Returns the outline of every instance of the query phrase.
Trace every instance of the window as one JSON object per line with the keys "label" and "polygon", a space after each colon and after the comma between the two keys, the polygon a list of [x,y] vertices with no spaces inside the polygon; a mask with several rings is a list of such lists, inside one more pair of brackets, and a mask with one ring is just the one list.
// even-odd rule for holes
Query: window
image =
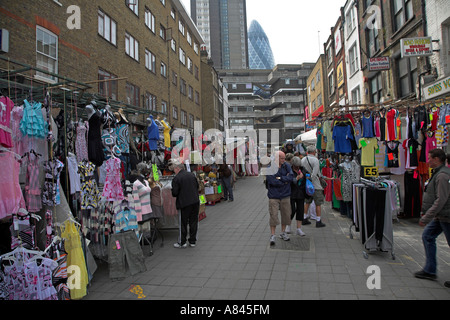
{"label": "window", "polygon": [[378,73],[375,77],[370,80],[370,89],[371,99],[371,103],[379,103],[381,99],[382,95],[382,84],[381,73]]}
{"label": "window", "polygon": [[166,3],[165,0],[160,0],[160,2],[161,2],[164,7]]}
{"label": "window", "polygon": [[290,78],[286,78],[284,79],[285,81],[285,85],[290,85]]}
{"label": "window", "polygon": [[333,61],[333,58],[331,46],[330,47],[327,52],[328,65],[331,65]]}
{"label": "window", "polygon": [[188,69],[192,74],[193,70],[193,64],[192,60],[188,57],[187,58],[187,63],[188,61],[187,66]]}
{"label": "window", "polygon": [[329,90],[329,94],[332,95],[335,91],[334,78],[334,74],[335,73],[331,72],[328,77]]}
{"label": "window", "polygon": [[163,62],[161,62],[161,69],[160,71],[162,76],[167,77],[167,67],[165,63]]}
{"label": "window", "polygon": [[154,73],[156,72],[156,58],[154,54],[146,49],[145,50],[145,67],[149,70]]}
{"label": "window", "polygon": [[366,30],[367,44],[367,48],[370,57],[373,57],[377,52],[380,48],[379,38],[378,29],[376,28],[367,28]]}
{"label": "window", "polygon": [[184,37],[185,33],[185,26],[183,21],[181,20],[179,20],[179,30],[183,35]]}
{"label": "window", "polygon": [[188,30],[186,34],[187,41],[192,47],[192,39],[190,34]]}
{"label": "window", "polygon": [[311,82],[311,90],[314,90],[315,88],[315,82],[314,77]]}
{"label": "window", "polygon": [[174,71],[172,71],[172,83],[176,86],[177,86],[178,80],[178,76],[176,72]]}
{"label": "window", "polygon": [[356,105],[361,104],[360,89],[360,88],[358,85],[356,88],[351,91],[351,99],[352,104]]}
{"label": "window", "polygon": [[168,110],[167,109],[167,102],[163,100],[161,103],[161,113],[167,115]]}
{"label": "window", "polygon": [[358,67],[359,62],[357,50],[356,46],[356,42],[350,49],[349,51],[350,75],[352,75],[359,70],[359,65]]}
{"label": "window", "polygon": [[126,1],[128,8],[132,11],[133,11],[134,14],[138,15],[138,0],[128,0]]}
{"label": "window", "polygon": [[126,85],[127,103],[131,105],[138,106],[139,106],[140,100],[140,91],[139,87],[136,86],[128,82],[127,81]]}
{"label": "window", "polygon": [[186,81],[183,79],[181,79],[180,82],[180,92],[184,95],[186,95]]}
{"label": "window", "polygon": [[126,54],[137,61],[139,61],[139,44],[137,40],[129,34],[127,32],[125,35],[125,48]]}
{"label": "window", "polygon": [[347,28],[347,36],[349,36],[355,28],[356,26],[354,11],[354,7],[352,6],[349,10],[346,16]]}
{"label": "window", "polygon": [[103,12],[104,11],[99,10],[98,13],[98,34],[104,38],[106,40],[114,45],[116,45],[116,34],[117,26],[116,22]]}
{"label": "window", "polygon": [[145,24],[154,34],[155,32],[155,17],[150,10],[146,7],[145,10]]}
{"label": "window", "polygon": [[186,65],[186,55],[183,49],[180,46],[179,51],[179,58],[180,62],[184,63],[182,64],[185,65]]}
{"label": "window", "polygon": [[176,11],[172,6],[171,10],[171,14],[170,14],[174,21],[176,18]]}
{"label": "window", "polygon": [[165,27],[161,24],[160,25],[160,37],[164,40],[166,40],[166,31]]}
{"label": "window", "polygon": [[193,94],[194,92],[193,87],[189,85],[188,90],[188,96],[190,100],[193,100]]}
{"label": "window", "polygon": [[408,58],[398,59],[398,68],[399,86],[400,92],[399,96],[404,97],[410,94],[415,93],[416,84],[418,76],[417,65],[417,58]]}
{"label": "window", "polygon": [[194,42],[194,52],[198,55],[199,51],[198,47],[199,49],[199,47],[198,43]]}
{"label": "window", "polygon": [[187,115],[186,111],[182,110],[181,111],[181,120],[180,118],[181,124],[186,126],[187,124]]}
{"label": "window", "polygon": [[320,71],[321,70],[317,71],[316,78],[316,82],[319,83],[321,79],[320,72]]}
{"label": "window", "polygon": [[146,92],[145,97],[145,109],[148,111],[157,111],[157,97],[152,94],[148,92]]}
{"label": "window", "polygon": [[115,100],[117,99],[118,91],[118,82],[117,80],[113,81],[103,81],[112,79],[117,78],[117,76],[104,70],[100,69],[98,71],[98,81],[99,79],[98,87],[98,91],[100,95],[111,98]]}
{"label": "window", "polygon": [[175,53],[176,51],[176,41],[173,39],[171,39],[171,48]]}
{"label": "window", "polygon": [[[41,69],[54,73],[58,73],[58,37],[50,31],[39,26],[36,26],[36,49],[37,61],[36,66]],[[57,79],[50,75],[36,71],[36,75],[53,81]]]}
{"label": "window", "polygon": [[400,29],[405,23],[407,21],[413,17],[413,9],[412,0],[392,0],[393,2],[393,10],[394,28],[394,32]]}
{"label": "window", "polygon": [[178,108],[175,106],[173,106],[172,109],[172,115],[173,119],[178,119]]}
{"label": "window", "polygon": [[191,114],[189,114],[189,126],[190,128],[194,128],[194,116]]}
{"label": "window", "polygon": [[200,104],[200,95],[198,91],[195,91],[194,98],[195,103],[198,105]]}

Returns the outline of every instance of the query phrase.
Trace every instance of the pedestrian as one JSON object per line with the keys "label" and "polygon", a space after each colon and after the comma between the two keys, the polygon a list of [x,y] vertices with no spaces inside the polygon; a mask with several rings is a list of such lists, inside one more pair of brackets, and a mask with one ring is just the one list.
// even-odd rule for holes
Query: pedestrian
{"label": "pedestrian", "polygon": [[280,238],[288,242],[290,239],[286,232],[286,227],[290,222],[291,207],[290,203],[291,187],[291,183],[294,176],[290,165],[285,162],[285,154],[281,151],[277,151],[275,154],[275,159],[274,164],[278,166],[277,172],[273,175],[268,175],[266,179],[268,192],[269,204],[269,217],[270,215],[269,223],[271,231],[270,244],[274,246],[276,237],[275,236],[276,226],[280,224],[280,221],[278,217],[278,211],[280,211],[281,221],[281,231]]}
{"label": "pedestrian", "polygon": [[[304,216],[304,204],[306,196],[306,173],[305,169],[301,166],[301,160],[298,156],[294,156],[291,162],[294,178],[291,183],[291,196],[290,200],[291,204],[291,221],[296,217],[297,227],[296,234],[301,236],[305,236],[305,233],[301,229]],[[286,233],[290,233],[290,223],[286,228]]]}
{"label": "pedestrian", "polygon": [[[314,187],[315,191],[312,197],[305,198],[305,207],[304,212],[308,212],[310,204],[314,201],[316,206],[316,227],[323,227],[327,226],[321,221],[321,206],[323,205],[325,197],[324,196],[324,189],[321,184],[319,178],[323,176],[320,171],[320,165],[319,161],[315,155],[316,153],[316,148],[311,145],[307,147],[307,154],[301,161],[302,165],[310,175],[311,181]],[[309,221],[305,221],[304,224],[309,224]]]}
{"label": "pedestrian", "polygon": [[[431,177],[425,186],[422,203],[422,210],[419,224],[425,227],[422,236],[422,240],[424,245],[426,260],[425,266],[422,270],[415,273],[415,277],[423,279],[435,280],[437,277],[437,257],[436,238],[443,232],[450,247],[450,168],[445,166],[446,156],[444,151],[440,149],[434,149],[429,151],[428,156],[428,166],[433,169]],[[445,286],[450,287],[450,281],[446,281]]]}
{"label": "pedestrian", "polygon": [[195,247],[197,239],[199,207],[200,206],[199,197],[199,186],[198,181],[194,173],[186,171],[183,164],[175,161],[170,164],[169,169],[170,170],[175,172],[175,176],[172,182],[172,196],[176,198],[176,206],[179,216],[179,237],[178,242],[174,244],[174,248],[183,248],[187,247],[186,239],[188,232],[188,225],[189,227],[189,236],[188,240],[191,247]]}
{"label": "pedestrian", "polygon": [[228,165],[224,163],[219,166],[219,170],[218,171],[220,175],[221,183],[223,187],[224,200],[226,201],[229,200],[230,202],[234,201],[232,182],[232,172]]}

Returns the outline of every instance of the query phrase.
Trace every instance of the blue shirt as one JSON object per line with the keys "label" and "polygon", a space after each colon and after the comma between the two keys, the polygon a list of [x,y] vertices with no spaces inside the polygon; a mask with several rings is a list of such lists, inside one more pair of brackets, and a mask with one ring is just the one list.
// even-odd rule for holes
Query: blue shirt
{"label": "blue shirt", "polygon": [[344,126],[338,126],[338,125],[333,127],[333,139],[335,142],[335,152],[342,153],[351,153],[352,151],[351,140],[354,140],[354,137],[352,133],[351,127],[350,125]]}

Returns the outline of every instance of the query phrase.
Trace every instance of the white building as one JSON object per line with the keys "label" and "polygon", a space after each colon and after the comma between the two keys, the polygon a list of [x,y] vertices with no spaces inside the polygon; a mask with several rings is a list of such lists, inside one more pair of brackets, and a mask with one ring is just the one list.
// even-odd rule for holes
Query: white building
{"label": "white building", "polygon": [[365,95],[362,91],[363,89],[363,73],[361,69],[360,45],[359,34],[358,11],[356,7],[356,1],[352,0],[347,0],[344,7],[344,45],[346,60],[346,65],[347,87],[349,100],[348,105],[357,104],[363,104],[365,103],[364,99]]}

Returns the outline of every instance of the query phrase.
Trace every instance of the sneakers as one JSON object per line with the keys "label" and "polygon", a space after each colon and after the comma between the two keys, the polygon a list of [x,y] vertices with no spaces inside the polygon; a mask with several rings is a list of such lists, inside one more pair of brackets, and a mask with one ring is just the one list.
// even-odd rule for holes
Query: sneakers
{"label": "sneakers", "polygon": [[302,237],[306,235],[301,229],[297,229],[296,232],[296,234]]}
{"label": "sneakers", "polygon": [[285,231],[288,235],[289,234],[291,233],[291,229],[290,225],[287,225]]}
{"label": "sneakers", "polygon": [[433,274],[428,273],[422,270],[415,273],[414,276],[417,278],[431,280],[436,280],[437,278],[437,276]]}
{"label": "sneakers", "polygon": [[182,244],[182,246],[180,243],[176,243],[172,246],[174,246],[174,248],[185,248],[187,247],[187,243]]}
{"label": "sneakers", "polygon": [[195,247],[197,245],[194,243],[189,243],[190,248],[191,247]]}
{"label": "sneakers", "polygon": [[288,235],[287,236],[286,232],[283,232],[278,236],[285,241],[289,241],[290,239]]}
{"label": "sneakers", "polygon": [[271,235],[270,240],[270,245],[275,245],[275,238],[276,240],[275,235]]}
{"label": "sneakers", "polygon": [[302,223],[304,225],[308,225],[312,223],[308,220],[310,219],[304,219]]}
{"label": "sneakers", "polygon": [[326,225],[321,221],[316,221],[316,228],[325,227]]}

